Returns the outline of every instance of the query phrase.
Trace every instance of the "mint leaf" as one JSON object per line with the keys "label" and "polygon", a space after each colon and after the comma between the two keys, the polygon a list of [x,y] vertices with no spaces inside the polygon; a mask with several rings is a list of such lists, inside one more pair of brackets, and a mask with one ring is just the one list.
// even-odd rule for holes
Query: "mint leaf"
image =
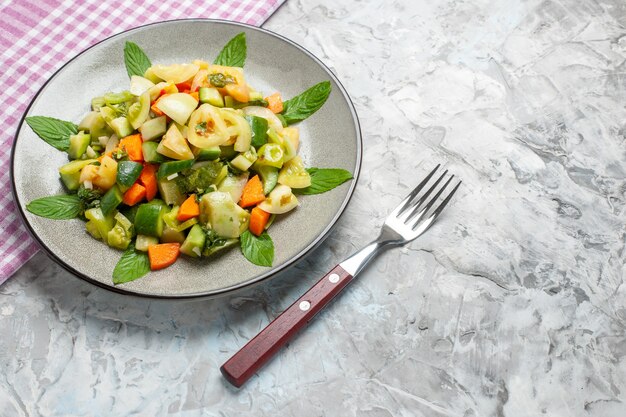
{"label": "mint leaf", "polygon": [[298,189],[293,189],[294,193],[305,195],[310,195],[323,193],[336,187],[353,178],[351,173],[347,170],[335,168],[308,168],[307,171],[311,177],[311,184],[309,187]]}
{"label": "mint leaf", "polygon": [[52,219],[61,220],[72,219],[77,217],[81,214],[83,207],[81,200],[77,195],[58,195],[56,196],[44,197],[32,201],[26,205],[26,209],[30,212],[41,217]]}
{"label": "mint leaf", "polygon": [[135,43],[127,41],[124,48],[124,56],[126,69],[129,77],[135,75],[143,77],[147,69],[151,67],[152,65],[150,60],[141,48]]}
{"label": "mint leaf", "polygon": [[308,89],[299,95],[288,100],[283,103],[283,112],[281,113],[287,124],[291,124],[306,119],[320,109],[327,99],[331,91],[331,86],[329,81],[323,81]]}
{"label": "mint leaf", "polygon": [[246,38],[245,33],[242,32],[237,35],[227,43],[218,55],[213,64],[219,65],[237,67],[243,68],[244,66],[247,53]]}
{"label": "mint leaf", "polygon": [[49,117],[41,116],[30,116],[25,119],[26,122],[39,137],[52,146],[62,151],[68,151],[69,147],[69,137],[78,133],[78,126],[70,122],[65,121]]}
{"label": "mint leaf", "polygon": [[113,283],[116,285],[132,281],[142,277],[150,271],[150,267],[148,255],[145,253],[136,251],[133,243],[125,251],[113,270]]}
{"label": "mint leaf", "polygon": [[258,237],[253,234],[247,229],[240,237],[242,253],[249,261],[256,265],[269,267],[272,266],[274,255],[274,246],[271,238],[265,231]]}

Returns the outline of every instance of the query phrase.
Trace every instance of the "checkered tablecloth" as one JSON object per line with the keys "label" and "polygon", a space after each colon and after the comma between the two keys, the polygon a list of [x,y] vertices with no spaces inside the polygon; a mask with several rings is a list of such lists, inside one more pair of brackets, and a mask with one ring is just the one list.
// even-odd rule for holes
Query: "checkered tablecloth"
{"label": "checkered tablecloth", "polygon": [[4,73],[0,80],[0,90],[2,94],[2,105],[0,111],[3,127],[0,131],[0,226],[0,285],[37,252],[38,247],[25,230],[17,213],[10,189],[10,151],[19,120],[36,93],[43,84],[57,69],[74,56],[91,45],[118,32],[153,22],[184,18],[215,18],[231,20],[259,26],[286,0],[193,0],[158,2],[143,0],[110,1],[94,0],[57,1],[45,0],[19,0],[0,2],[0,42],[1,50],[0,67]]}

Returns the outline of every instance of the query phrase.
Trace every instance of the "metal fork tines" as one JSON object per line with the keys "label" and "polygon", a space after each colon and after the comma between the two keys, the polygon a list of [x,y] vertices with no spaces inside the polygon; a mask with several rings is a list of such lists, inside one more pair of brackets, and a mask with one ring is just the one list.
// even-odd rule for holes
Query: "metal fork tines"
{"label": "metal fork tines", "polygon": [[[420,194],[440,167],[438,164],[409,194],[392,212],[386,219],[385,224],[399,234],[406,240],[412,240],[425,232],[434,222],[441,213],[463,181],[459,181],[454,187],[436,207],[433,207],[440,197],[454,178],[452,174],[443,185],[437,189],[442,180],[446,177],[448,170],[444,171],[424,193],[420,197]],[[430,195],[436,191],[435,195],[429,199]]]}
{"label": "metal fork tines", "polygon": [[400,203],[386,219],[380,234],[376,240],[340,264],[341,267],[354,276],[363,269],[366,264],[383,249],[387,247],[406,244],[421,235],[434,223],[457,190],[461,184],[461,180],[443,197],[445,191],[454,179],[452,174],[440,187],[440,183],[446,178],[448,170],[446,170],[424,191],[441,165],[437,165]]}

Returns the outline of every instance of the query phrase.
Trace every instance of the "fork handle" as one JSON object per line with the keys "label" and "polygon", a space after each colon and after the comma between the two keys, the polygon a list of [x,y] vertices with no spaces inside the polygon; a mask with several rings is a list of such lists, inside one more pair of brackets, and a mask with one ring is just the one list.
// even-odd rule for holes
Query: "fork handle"
{"label": "fork handle", "polygon": [[236,387],[240,387],[301,329],[337,295],[354,277],[338,264],[304,294],[226,362],[222,365],[220,369],[225,378]]}

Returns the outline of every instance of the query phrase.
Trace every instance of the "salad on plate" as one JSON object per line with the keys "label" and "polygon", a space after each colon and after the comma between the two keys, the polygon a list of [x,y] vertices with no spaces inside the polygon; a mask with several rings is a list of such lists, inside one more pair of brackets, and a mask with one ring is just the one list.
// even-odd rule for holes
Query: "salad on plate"
{"label": "salad on plate", "polygon": [[25,119],[30,128],[47,143],[68,155],[70,161],[59,167],[59,176],[67,194],[39,198],[25,205],[30,213],[52,219],[84,219],[86,233],[123,253],[112,274],[114,284],[122,284],[171,265],[182,255],[195,258],[207,257],[230,247],[239,246],[246,260],[260,266],[272,266],[275,247],[268,231],[276,216],[291,212],[301,204],[297,196],[323,193],[351,179],[350,171],[334,168],[307,168],[299,153],[300,133],[294,124],[309,117],[323,106],[331,91],[330,82],[324,80],[285,102],[279,93],[264,94],[247,83],[243,69],[247,52],[245,34],[241,33],[228,42],[213,62],[198,60],[186,63],[153,64],[143,50],[133,42],[125,42],[124,57],[130,82],[127,90],[106,93],[91,100],[90,109],[78,124],[45,116],[30,116]]}

